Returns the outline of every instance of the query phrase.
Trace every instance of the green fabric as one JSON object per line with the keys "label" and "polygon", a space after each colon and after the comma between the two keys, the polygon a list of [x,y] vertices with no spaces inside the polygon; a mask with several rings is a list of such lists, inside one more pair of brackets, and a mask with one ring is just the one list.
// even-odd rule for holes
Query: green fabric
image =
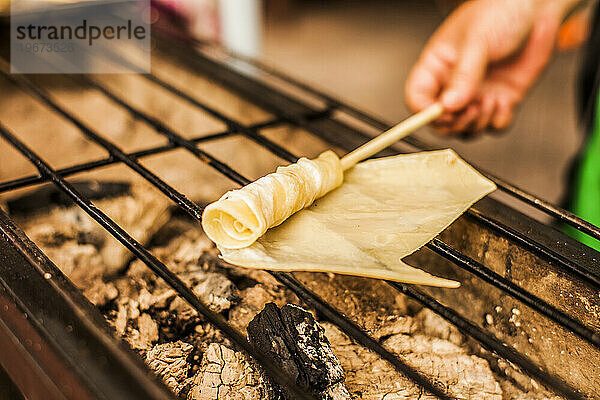
{"label": "green fabric", "polygon": [[[592,133],[588,141],[584,150],[581,162],[575,176],[574,189],[575,191],[571,207],[571,211],[580,217],[600,227],[600,97],[596,105],[595,119]],[[570,236],[591,247],[600,251],[600,241],[597,240],[581,232],[568,225],[565,229]]]}

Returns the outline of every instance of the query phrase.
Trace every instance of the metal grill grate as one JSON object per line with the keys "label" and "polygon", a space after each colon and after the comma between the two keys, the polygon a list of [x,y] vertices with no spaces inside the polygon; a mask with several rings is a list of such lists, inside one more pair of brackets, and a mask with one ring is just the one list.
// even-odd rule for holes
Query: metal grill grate
{"label": "metal grill grate", "polygon": [[[87,77],[69,77],[92,88],[168,139],[168,144],[128,153],[87,125],[27,77],[2,73],[2,78],[7,79],[77,127],[84,136],[108,151],[107,157],[55,170],[14,134],[0,124],[0,135],[27,158],[38,169],[39,174],[0,183],[0,194],[46,182],[52,182],[80,207],[172,287],[191,305],[235,343],[258,361],[268,375],[281,385],[291,388],[298,398],[312,398],[279,371],[272,367],[260,349],[253,348],[243,336],[226,322],[224,318],[208,309],[179,278],[137,241],[74,188],[65,177],[111,164],[122,163],[152,184],[195,220],[200,221],[203,209],[138,162],[141,158],[181,148],[239,185],[247,185],[250,181],[225,163],[199,148],[198,144],[240,135],[253,141],[284,160],[295,163],[297,156],[260,133],[265,129],[285,124],[300,127],[347,152],[367,140],[369,133],[340,122],[335,113],[342,112],[373,130],[383,130],[387,124],[256,62],[239,58],[209,49],[193,52],[168,42],[159,45],[160,53],[190,65],[193,70],[235,91],[276,116],[265,122],[249,125],[237,121],[154,75],[144,75],[150,84],[159,86],[224,123],[228,129],[216,134],[188,139],[141,110],[94,79]],[[477,223],[525,249],[568,274],[582,278],[595,289],[600,288],[600,262],[593,251],[573,242],[547,227],[519,217],[516,213],[503,218],[489,211],[499,206],[495,200],[487,199],[487,206],[476,205],[467,214]],[[567,398],[584,399],[588,396],[561,377],[550,372],[450,307],[444,305],[427,292],[405,284],[388,282],[392,287],[427,307],[458,327],[460,331],[473,338],[485,348],[510,362],[538,381]],[[600,337],[596,329],[563,311],[446,243],[439,237],[426,244],[429,249],[510,296],[582,339],[596,349],[600,348]],[[445,391],[360,329],[357,325],[288,273],[270,272],[274,277],[357,342],[378,354],[396,369],[430,393],[442,399],[451,398]],[[486,174],[506,193],[600,240],[600,228],[585,221],[491,175]],[[313,107],[285,92],[291,88],[312,96],[325,107]],[[420,149],[431,148],[415,139],[409,137],[405,142]],[[385,150],[381,155],[397,154],[398,148]],[[528,231],[523,229],[522,224],[528,225]]]}

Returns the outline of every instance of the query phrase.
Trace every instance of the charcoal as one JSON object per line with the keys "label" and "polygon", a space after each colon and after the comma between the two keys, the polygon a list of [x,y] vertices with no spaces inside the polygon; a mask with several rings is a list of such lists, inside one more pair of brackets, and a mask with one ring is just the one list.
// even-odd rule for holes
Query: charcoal
{"label": "charcoal", "polygon": [[150,309],[155,303],[156,305],[156,297],[145,288],[141,288],[139,292],[138,299],[139,307],[140,311],[146,311]]}
{"label": "charcoal", "polygon": [[255,286],[242,290],[240,294],[241,300],[229,313],[229,318],[232,324],[237,328],[241,330],[245,329],[253,318],[263,309],[267,303],[276,301],[276,298],[266,289],[261,285],[255,285]]}
{"label": "charcoal", "polygon": [[[325,399],[349,399],[350,397],[343,384],[345,377],[344,372],[338,360],[332,351],[323,329],[306,310],[294,305],[286,305],[280,309],[273,303],[268,303],[265,307],[250,323],[247,329],[249,338],[252,344],[266,352],[272,359],[275,365],[295,380],[298,384]],[[287,398],[292,398],[288,393]]]}
{"label": "charcoal", "polygon": [[118,308],[114,319],[111,321],[118,334],[124,337],[127,342],[135,349],[143,353],[149,349],[159,338],[159,328],[157,322],[147,313],[141,313],[139,307],[139,302],[129,298],[123,297],[118,299],[117,304]]}
{"label": "charcoal", "polygon": [[119,306],[113,324],[117,333],[122,336],[125,334],[127,326],[128,318],[128,313],[127,308],[125,303],[119,301]]}
{"label": "charcoal", "polygon": [[176,297],[176,293],[173,289],[169,289],[162,291],[155,291],[152,295],[152,299],[150,305],[156,309],[162,309],[166,308],[172,301]]}
{"label": "charcoal", "polygon": [[420,332],[429,336],[435,337],[446,340],[457,345],[462,345],[466,340],[463,334],[459,331],[457,327],[449,323],[441,317],[429,309],[425,308],[416,314],[414,320],[421,328]]}
{"label": "charcoal", "polygon": [[178,395],[190,382],[188,375],[190,368],[190,364],[187,359],[195,349],[191,344],[180,341],[176,341],[157,345],[147,352],[146,357],[146,362],[149,367],[156,372],[171,389]]}
{"label": "charcoal", "polygon": [[[115,329],[157,371],[180,398],[194,399],[275,399],[286,394],[273,387],[251,360],[232,346],[225,336],[195,311],[141,261],[133,260],[126,270],[113,268],[126,259],[110,250],[113,240],[104,240],[99,227],[76,209],[52,209],[49,215],[39,214],[27,221],[28,232],[82,289],[87,297],[98,306]],[[152,240],[151,251],[185,282],[212,309],[223,314],[231,325],[241,331],[245,331],[252,319],[277,328],[270,331],[279,345],[279,362],[285,352],[288,357],[285,366],[300,383],[324,399],[356,399],[373,400],[433,398],[375,354],[354,342],[328,322],[315,323],[309,313],[285,304],[299,302],[294,295],[265,271],[235,267],[219,259],[217,250],[209,244],[195,222],[176,217],[161,228],[159,223],[150,230],[161,230]],[[362,328],[392,351],[457,398],[492,400],[529,398],[539,400],[551,397],[544,388],[464,338],[454,327],[430,311],[418,306],[392,290],[382,282],[330,274],[298,273],[297,277],[340,310],[353,318]],[[108,206],[117,218],[135,219],[123,214],[136,209],[130,202],[139,197],[148,203],[153,197],[133,185],[133,197],[118,197]],[[276,303],[266,307],[270,319],[256,317],[268,303]],[[338,358],[343,371],[334,367],[333,354]],[[262,348],[272,348],[266,334]],[[146,228],[152,219],[145,218],[140,224]],[[155,215],[156,208],[152,206],[145,211]],[[111,254],[111,262],[106,264],[106,257]],[[138,237],[149,238],[147,233]]]}
{"label": "charcoal", "polygon": [[[53,206],[71,206],[73,203],[70,197],[64,193],[54,185],[47,185],[35,189],[31,192],[7,201],[7,205],[8,209],[11,214],[30,214],[37,213]],[[130,191],[131,184],[128,182],[108,181],[104,182],[100,181],[71,181],[71,185],[84,196],[91,200],[105,199],[125,195]]]}
{"label": "charcoal", "polygon": [[[430,379],[452,396],[466,400],[503,400],[503,392],[486,361],[480,358],[470,355],[465,349],[447,341],[413,332],[409,334],[401,333],[393,334],[382,341],[383,345],[390,351],[398,355],[413,368],[424,373]],[[437,398],[425,392],[377,355],[351,340],[334,325],[324,322],[322,325],[335,353],[339,358],[347,376],[346,384],[350,393],[364,400],[380,400],[384,399],[405,400],[413,399],[432,400]]]}
{"label": "charcoal", "polygon": [[346,315],[361,315],[356,322],[364,330],[371,333],[387,323],[389,317],[398,317],[409,314],[413,305],[407,301],[406,297],[400,294],[384,281],[373,279],[360,279],[350,276],[321,273],[306,273],[294,273],[308,288],[321,295],[325,301]]}
{"label": "charcoal", "polygon": [[[78,244],[76,240],[68,240],[58,245],[45,246],[43,241],[41,245],[43,250],[51,259],[56,265],[60,265],[61,271],[77,285],[81,287],[86,287],[101,278],[106,270],[104,261],[98,250],[95,246],[88,244]],[[52,235],[50,240],[55,240],[58,236]]]}
{"label": "charcoal", "polygon": [[169,307],[169,311],[176,315],[180,319],[185,320],[190,319],[198,315],[197,311],[192,307],[191,307],[187,301],[180,297],[175,297],[171,302]]}
{"label": "charcoal", "polygon": [[235,303],[239,300],[239,293],[236,287],[223,275],[215,273],[206,273],[206,276],[198,284],[193,287],[193,292],[213,311],[219,313],[227,310]]}
{"label": "charcoal", "polygon": [[189,305],[187,301],[180,297],[175,297],[172,301],[169,307],[169,311],[177,320],[179,324],[194,324],[200,321],[200,317],[195,309]]}
{"label": "charcoal", "polygon": [[152,318],[149,314],[143,313],[137,319],[138,329],[137,327],[137,332],[133,332],[129,340],[133,347],[137,349],[146,349],[150,347],[153,343],[157,341],[159,337],[158,332],[158,325]]}
{"label": "charcoal", "polygon": [[[81,209],[75,206],[67,207],[54,205],[45,212],[30,214],[16,214],[15,219],[22,226],[26,233],[62,271],[72,281],[79,287],[86,289],[100,277],[106,277],[121,270],[132,257],[131,252],[116,240]],[[117,183],[117,188],[110,194],[119,196],[99,199],[94,203],[142,244],[146,243],[152,235],[168,218],[169,200],[142,184]],[[117,190],[121,184],[127,187],[127,193]],[[100,181],[89,185],[104,187]]]}
{"label": "charcoal", "polygon": [[278,400],[279,396],[269,383],[265,380],[260,372],[255,368],[244,354],[233,350],[221,344],[211,343],[206,350],[199,370],[194,377],[191,385],[191,389],[188,393],[187,400]]}
{"label": "charcoal", "polygon": [[88,288],[84,291],[84,295],[88,298],[90,302],[99,307],[105,306],[111,301],[117,298],[119,294],[118,290],[112,282],[106,283],[100,280],[98,280]]}
{"label": "charcoal", "polygon": [[415,320],[412,318],[404,316],[390,316],[381,326],[376,329],[375,328],[371,334],[376,340],[380,340],[399,334],[411,334],[415,332],[419,327]]}

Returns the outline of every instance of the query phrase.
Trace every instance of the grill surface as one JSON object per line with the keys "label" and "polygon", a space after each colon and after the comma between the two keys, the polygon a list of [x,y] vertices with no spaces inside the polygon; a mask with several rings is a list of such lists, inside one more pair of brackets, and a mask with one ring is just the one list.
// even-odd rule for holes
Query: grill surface
{"label": "grill surface", "polygon": [[[476,204],[452,226],[410,258],[416,266],[436,266],[436,271],[464,283],[460,289],[451,291],[389,282],[392,287],[437,313],[500,359],[505,359],[542,384],[568,399],[597,398],[600,348],[599,325],[600,254],[488,196]],[[0,193],[5,193],[51,181],[166,282],[238,346],[256,359],[277,383],[293,389],[296,385],[270,366],[265,357],[219,315],[209,310],[177,276],[70,184],[65,178],[113,164],[123,164],[150,183],[198,222],[203,209],[139,161],[147,157],[181,148],[235,183],[243,186],[251,180],[198,145],[243,136],[285,161],[294,162],[299,156],[263,132],[277,126],[294,126],[325,141],[328,145],[348,152],[389,126],[381,121],[256,62],[235,57],[210,47],[191,52],[189,46],[158,38],[156,56],[173,61],[229,89],[272,115],[268,120],[247,125],[197,97],[194,93],[160,77],[160,73],[142,76],[148,84],[158,86],[227,126],[223,132],[188,138],[142,110],[95,78],[72,76],[63,78],[94,90],[167,139],[169,143],[128,152],[80,119],[33,78],[1,72],[1,76],[74,125],[81,134],[104,149],[109,155],[55,170],[20,137],[18,131],[8,129],[0,120],[0,135],[35,166],[39,173],[0,183]],[[0,313],[0,334],[22,345],[12,349],[33,365],[41,378],[34,387],[47,387],[56,398],[168,398],[168,392],[154,380],[132,352],[115,343],[100,314],[95,310],[33,243],[29,242],[6,214],[0,213],[1,248],[0,279],[0,298],[7,306]],[[274,277],[357,342],[375,352],[431,394],[443,399],[451,397],[440,387],[390,352],[312,289],[291,274],[272,271]],[[487,173],[505,193],[600,240],[600,229]],[[505,310],[522,309],[524,323],[517,330],[509,331],[486,325],[484,315],[500,305]],[[432,148],[411,137],[383,152],[379,156]],[[8,310],[20,310],[32,328],[26,332],[16,326]],[[554,334],[551,341],[529,341],[536,326]],[[44,358],[26,340],[43,341],[50,354]],[[10,368],[11,358],[0,356],[0,362],[13,377],[19,370]],[[52,383],[59,370],[64,371],[69,382]],[[297,398],[310,398],[302,389],[296,389]]]}

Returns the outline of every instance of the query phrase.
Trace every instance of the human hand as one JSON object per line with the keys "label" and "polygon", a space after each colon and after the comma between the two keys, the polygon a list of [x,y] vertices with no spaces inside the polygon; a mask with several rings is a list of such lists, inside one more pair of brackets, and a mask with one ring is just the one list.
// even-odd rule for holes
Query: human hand
{"label": "human hand", "polygon": [[432,36],[409,75],[405,89],[407,105],[414,111],[420,111],[436,101],[440,101],[446,112],[433,124],[439,132],[446,135],[480,131],[486,128],[503,129],[511,122],[515,108],[546,66],[552,55],[558,30],[565,15],[578,4],[579,0],[472,0],[461,5],[443,23]]}

